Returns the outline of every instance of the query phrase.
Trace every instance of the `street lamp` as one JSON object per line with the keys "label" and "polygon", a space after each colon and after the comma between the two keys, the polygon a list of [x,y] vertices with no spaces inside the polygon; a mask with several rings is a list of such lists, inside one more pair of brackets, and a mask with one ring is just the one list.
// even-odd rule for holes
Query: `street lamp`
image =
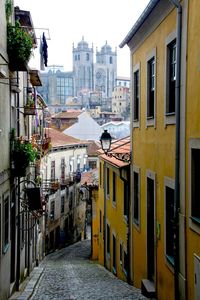
{"label": "street lamp", "polygon": [[110,133],[106,130],[105,129],[100,138],[101,146],[104,152],[106,153],[110,150],[112,137],[111,137]]}

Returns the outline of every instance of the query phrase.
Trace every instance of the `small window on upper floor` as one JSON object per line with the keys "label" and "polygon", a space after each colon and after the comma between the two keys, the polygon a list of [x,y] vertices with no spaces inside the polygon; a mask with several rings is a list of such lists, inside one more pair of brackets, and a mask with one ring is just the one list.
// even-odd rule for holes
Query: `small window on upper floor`
{"label": "small window on upper floor", "polygon": [[99,168],[99,182],[101,188],[102,185],[102,164],[100,161]]}
{"label": "small window on upper floor", "polygon": [[109,60],[110,64],[113,64],[113,59],[111,55]]}
{"label": "small window on upper floor", "polygon": [[117,191],[116,193],[117,186],[116,181],[116,175],[114,171],[113,174],[113,192],[112,190],[113,194],[112,200],[115,205],[116,203],[116,195]]}
{"label": "small window on upper floor", "polygon": [[174,114],[175,112],[175,95],[176,75],[176,40],[173,40],[172,42],[167,45],[167,77],[166,88],[167,86],[166,93],[167,91],[166,100],[166,114]]}
{"label": "small window on upper floor", "polygon": [[155,57],[152,57],[147,63],[147,118],[154,118],[155,110]]}
{"label": "small window on upper floor", "polygon": [[86,61],[89,61],[89,53],[86,53]]}
{"label": "small window on upper floor", "polygon": [[107,168],[106,175],[106,193],[108,197],[110,193],[110,173],[109,168]]}
{"label": "small window on upper floor", "polygon": [[138,121],[139,119],[139,109],[140,93],[140,89],[139,74],[139,70],[138,70],[134,72],[133,81],[134,91],[133,96],[134,94],[134,99],[133,108],[134,106],[133,119],[134,121]]}

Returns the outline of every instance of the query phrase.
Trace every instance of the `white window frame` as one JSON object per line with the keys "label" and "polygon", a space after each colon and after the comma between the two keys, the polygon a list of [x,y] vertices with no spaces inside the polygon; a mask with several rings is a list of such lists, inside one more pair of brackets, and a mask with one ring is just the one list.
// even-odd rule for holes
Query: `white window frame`
{"label": "white window frame", "polygon": [[[146,58],[146,66],[147,70],[146,75],[147,73],[146,79],[147,77],[146,84],[146,93],[147,91],[146,100],[146,127],[152,126],[156,127],[156,81],[157,75],[156,60],[157,62],[156,55],[156,48],[153,48],[150,53],[149,52]],[[154,57],[154,117],[148,117],[148,111],[149,93],[149,63]]]}
{"label": "white window frame", "polygon": [[175,40],[177,36],[176,31],[173,31],[166,37],[165,42],[165,67],[164,90],[164,124],[165,128],[167,125],[172,125],[176,123],[175,113],[169,114],[166,111],[167,104],[168,98],[168,61],[168,48],[169,44]]}
{"label": "white window frame", "polygon": [[[132,82],[133,82],[132,87],[133,93],[132,91],[133,99],[132,107],[133,121],[133,127],[139,128],[140,126],[141,118],[140,114],[141,100],[141,76],[140,63],[136,64],[133,68],[133,73],[132,77],[133,75]],[[134,89],[135,85],[134,78],[134,74],[138,71],[139,73],[139,95],[138,112],[138,120],[134,120],[134,105],[135,101],[134,96],[135,96]]]}
{"label": "white window frame", "polygon": [[[115,209],[116,208],[117,202],[117,176],[116,172],[112,171],[112,205]],[[114,177],[115,179],[115,190],[114,188],[114,184],[113,186],[114,181]],[[113,198],[114,194],[115,192],[115,201],[113,201],[114,197]]]}

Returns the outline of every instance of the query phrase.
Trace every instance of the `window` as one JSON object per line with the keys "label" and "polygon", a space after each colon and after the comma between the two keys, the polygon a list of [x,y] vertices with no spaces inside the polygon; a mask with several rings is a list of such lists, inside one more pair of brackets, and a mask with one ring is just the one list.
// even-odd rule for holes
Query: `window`
{"label": "window", "polygon": [[176,39],[169,44],[167,46],[167,90],[166,109],[166,114],[170,114],[175,113],[175,94],[176,74]]}
{"label": "window", "polygon": [[106,186],[106,190],[107,196],[109,196],[110,190],[110,186],[109,188],[110,183],[109,176],[109,168],[107,168],[107,172],[106,181],[107,182]]}
{"label": "window", "polygon": [[89,53],[86,53],[86,61],[89,61]]}
{"label": "window", "polygon": [[111,55],[109,60],[110,64],[113,64],[113,59]]}
{"label": "window", "polygon": [[120,264],[122,267],[123,255],[123,247],[121,241],[120,244],[120,257],[119,255],[120,260]]}
{"label": "window", "polygon": [[174,232],[174,189],[167,186],[165,188],[165,206],[166,222],[165,226],[166,230],[166,254],[168,261],[172,264],[174,264],[174,252],[173,248]]}
{"label": "window", "polygon": [[61,180],[64,180],[65,178],[65,160],[63,157],[61,160]]}
{"label": "window", "polygon": [[72,210],[73,204],[73,193],[74,192],[70,191],[69,196],[69,210]]}
{"label": "window", "polygon": [[147,118],[154,118],[154,112],[155,94],[155,57],[154,57],[150,59],[147,64]]}
{"label": "window", "polygon": [[133,212],[134,221],[138,226],[139,224],[139,173],[135,171],[134,171],[133,175],[134,187],[134,194],[133,196],[134,200],[133,207],[134,211]]}
{"label": "window", "polygon": [[3,195],[3,229],[3,236],[2,240],[3,244],[3,253],[5,253],[7,251],[9,242],[9,196]]}
{"label": "window", "polygon": [[113,259],[112,260],[114,272],[116,272],[116,238],[113,234]]}
{"label": "window", "polygon": [[195,148],[191,149],[191,216],[192,220],[200,224],[200,191],[199,187],[200,169],[200,149],[193,149]]}
{"label": "window", "polygon": [[128,215],[128,206],[129,192],[129,186],[127,182],[124,182],[124,215],[127,219]]}
{"label": "window", "polygon": [[50,219],[53,220],[54,220],[55,214],[55,202],[53,201],[51,202],[50,211]]}
{"label": "window", "polygon": [[74,171],[74,164],[72,159],[70,159],[69,164],[69,171],[72,172]]}
{"label": "window", "polygon": [[81,164],[81,156],[79,154],[77,157],[77,170],[81,171],[80,170]]}
{"label": "window", "polygon": [[117,189],[116,182],[116,175],[114,171],[113,173],[113,198],[112,199],[115,204],[116,204],[116,187]]}
{"label": "window", "polygon": [[99,226],[100,224],[99,229],[100,233],[102,233],[102,213],[100,209],[100,216],[99,223],[100,221]]}
{"label": "window", "polygon": [[61,213],[64,213],[64,207],[65,197],[63,196],[61,196]]}
{"label": "window", "polygon": [[134,103],[133,107],[134,107],[133,117],[134,121],[138,121],[139,119],[139,70],[138,70],[134,72],[133,81],[134,79],[134,85],[133,83],[134,89]]}
{"label": "window", "polygon": [[124,271],[127,277],[128,271],[128,267],[129,263],[128,260],[128,256],[127,252],[124,251]]}
{"label": "window", "polygon": [[51,180],[55,180],[55,161],[51,161]]}
{"label": "window", "polygon": [[106,244],[107,254],[110,254],[110,227],[107,223],[107,236],[106,234],[107,238],[106,241],[107,243]]}
{"label": "window", "polygon": [[99,181],[101,187],[102,185],[102,164],[100,161],[99,168]]}

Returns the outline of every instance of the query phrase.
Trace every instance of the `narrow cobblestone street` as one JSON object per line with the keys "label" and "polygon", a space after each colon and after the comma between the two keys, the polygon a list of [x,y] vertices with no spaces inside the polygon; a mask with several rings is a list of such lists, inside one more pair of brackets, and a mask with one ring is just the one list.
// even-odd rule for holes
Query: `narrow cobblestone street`
{"label": "narrow cobblestone street", "polygon": [[118,279],[104,268],[96,263],[89,260],[90,250],[90,240],[85,240],[60,250],[48,255],[41,264],[40,267],[43,268],[43,272],[39,281],[35,288],[33,295],[30,299],[33,300],[68,299],[147,299],[142,296],[139,290]]}

